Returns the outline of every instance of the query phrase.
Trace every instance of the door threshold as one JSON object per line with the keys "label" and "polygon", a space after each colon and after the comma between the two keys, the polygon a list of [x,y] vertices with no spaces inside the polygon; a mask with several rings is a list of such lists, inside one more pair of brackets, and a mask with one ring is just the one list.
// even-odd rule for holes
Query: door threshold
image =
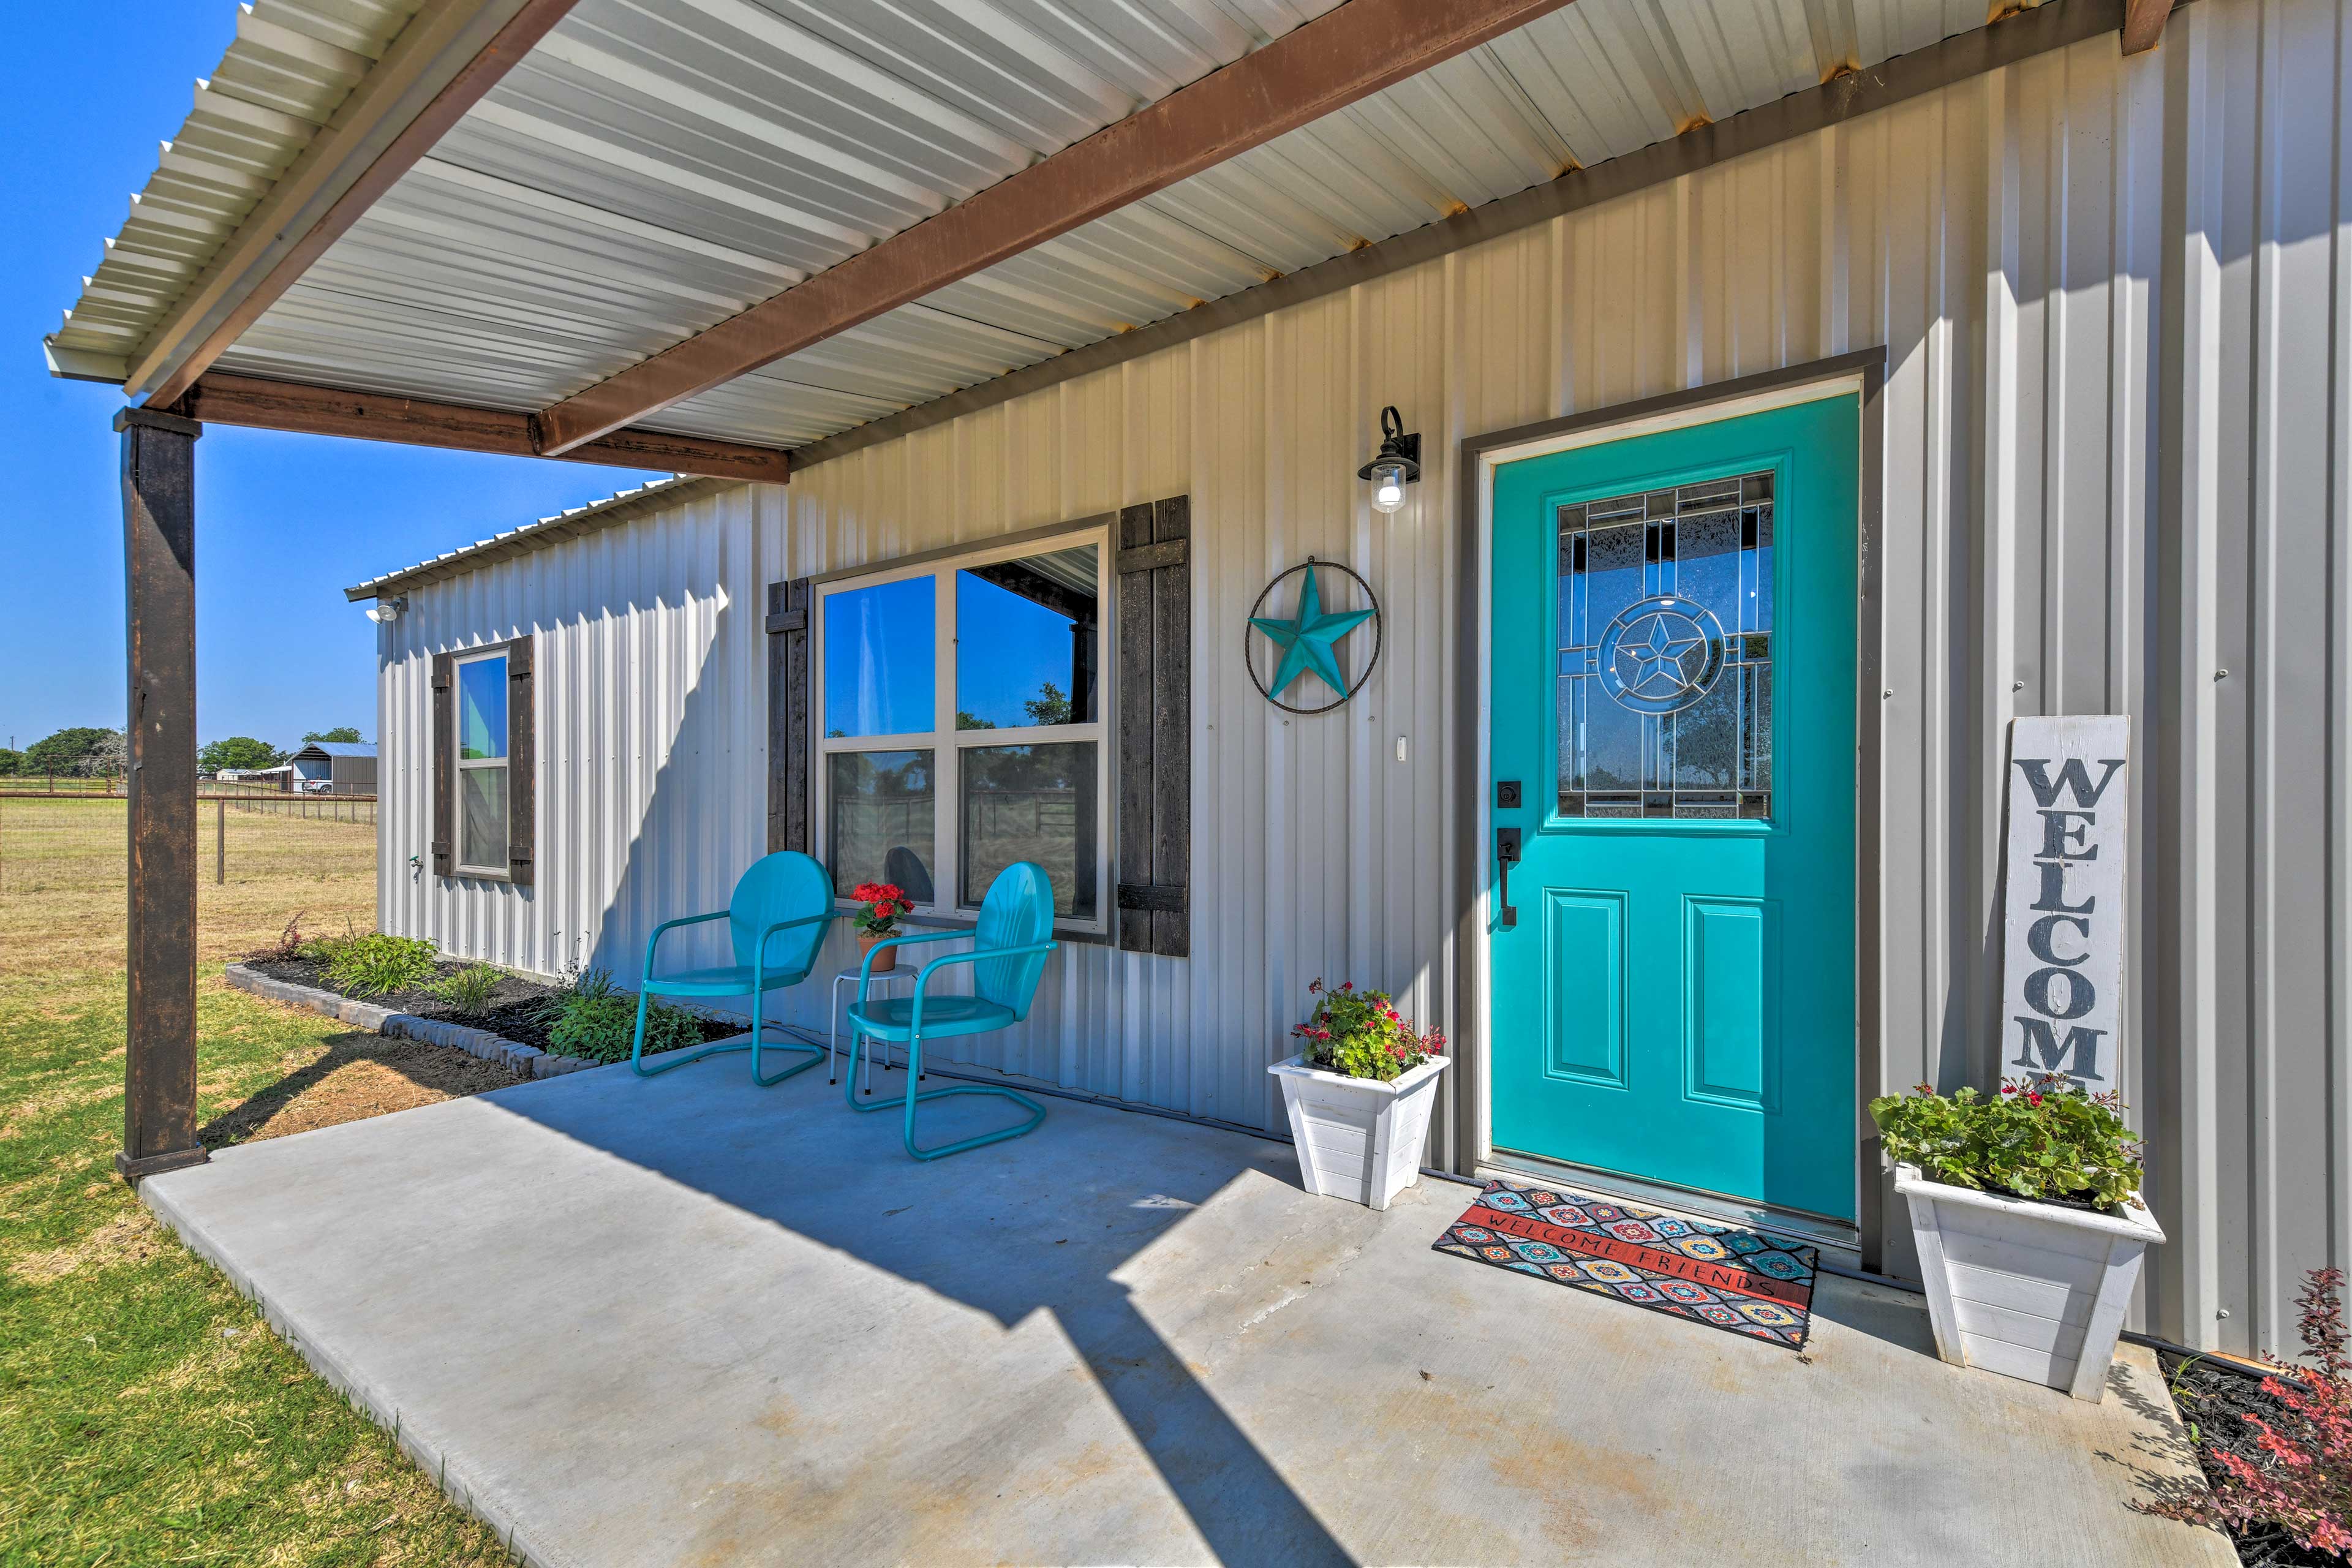
{"label": "door threshold", "polygon": [[1852,1224],[1801,1211],[1781,1209],[1750,1200],[1681,1187],[1510,1150],[1496,1149],[1475,1168],[1478,1176],[1510,1180],[1536,1177],[1604,1197],[1616,1198],[1685,1219],[1720,1225],[1727,1224],[1795,1239],[1833,1254],[1828,1260],[1858,1268],[1860,1255],[1858,1229]]}

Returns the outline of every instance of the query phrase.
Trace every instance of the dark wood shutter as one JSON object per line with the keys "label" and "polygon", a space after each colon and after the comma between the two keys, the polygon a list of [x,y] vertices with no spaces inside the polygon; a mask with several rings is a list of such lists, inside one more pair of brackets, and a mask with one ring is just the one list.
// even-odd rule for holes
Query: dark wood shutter
{"label": "dark wood shutter", "polygon": [[508,782],[509,804],[508,867],[509,882],[522,886],[533,885],[535,870],[536,715],[533,641],[529,636],[508,644]]}
{"label": "dark wood shutter", "polygon": [[432,797],[430,845],[434,876],[453,876],[455,820],[454,797],[455,690],[454,680],[455,654],[445,652],[434,655],[432,680],[432,707],[429,734]]}
{"label": "dark wood shutter", "polygon": [[1122,510],[1118,550],[1119,719],[1117,788],[1118,799],[1118,936],[1124,949],[1177,957],[1189,956],[1190,775],[1190,637],[1189,498],[1181,496]]}
{"label": "dark wood shutter", "polygon": [[809,624],[814,600],[812,579],[803,578],[769,584],[767,604],[768,664],[768,851],[793,850],[814,855],[811,777],[812,693]]}

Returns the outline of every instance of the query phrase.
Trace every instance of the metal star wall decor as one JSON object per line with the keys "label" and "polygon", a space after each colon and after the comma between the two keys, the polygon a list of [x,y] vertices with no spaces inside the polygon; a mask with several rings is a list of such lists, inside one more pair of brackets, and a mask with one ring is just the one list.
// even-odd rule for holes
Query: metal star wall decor
{"label": "metal star wall decor", "polygon": [[[1288,619],[1253,613],[1247,626],[1265,635],[1282,654],[1271,682],[1260,680],[1245,638],[1244,653],[1253,679],[1268,700],[1290,712],[1308,715],[1326,712],[1344,704],[1367,679],[1380,655],[1380,605],[1367,581],[1349,567],[1310,559],[1277,575],[1260,595],[1254,611],[1260,609],[1286,578],[1304,574],[1296,611]],[[1370,607],[1347,611],[1325,610],[1318,567],[1344,574],[1360,586]],[[1372,654],[1352,685],[1342,673],[1336,653],[1339,643],[1367,622],[1372,623],[1375,639]],[[1334,694],[1331,700],[1317,707],[1302,707],[1285,700],[1284,696],[1301,679],[1312,673]]]}

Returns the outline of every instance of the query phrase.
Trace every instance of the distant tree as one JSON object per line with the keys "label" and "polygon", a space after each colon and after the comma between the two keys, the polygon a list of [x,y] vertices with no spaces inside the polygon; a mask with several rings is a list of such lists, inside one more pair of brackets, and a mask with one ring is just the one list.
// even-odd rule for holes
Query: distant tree
{"label": "distant tree", "polygon": [[12,776],[19,773],[24,753],[14,749],[0,747],[0,776]]}
{"label": "distant tree", "polygon": [[81,772],[88,776],[120,776],[127,771],[127,735],[124,731],[101,731],[101,737],[83,760]]}
{"label": "distant tree", "polygon": [[959,710],[956,718],[956,728],[960,731],[971,731],[994,729],[998,727],[993,721],[978,717],[968,710]]}
{"label": "distant tree", "polygon": [[1040,726],[1067,724],[1072,721],[1072,707],[1069,696],[1051,681],[1044,681],[1037,697],[1024,700],[1024,705],[1031,724]]}
{"label": "distant tree", "polygon": [[285,760],[284,755],[264,741],[246,736],[235,736],[205,743],[197,755],[200,769],[215,773],[225,769],[246,771],[274,767]]}
{"label": "distant tree", "polygon": [[305,745],[320,742],[340,743],[361,743],[362,736],[358,728],[351,726],[343,726],[321,731],[307,732],[301,739]]}
{"label": "distant tree", "polygon": [[92,727],[64,728],[25,749],[19,770],[27,774],[79,774],[90,770],[87,765],[94,752],[119,736],[120,731]]}

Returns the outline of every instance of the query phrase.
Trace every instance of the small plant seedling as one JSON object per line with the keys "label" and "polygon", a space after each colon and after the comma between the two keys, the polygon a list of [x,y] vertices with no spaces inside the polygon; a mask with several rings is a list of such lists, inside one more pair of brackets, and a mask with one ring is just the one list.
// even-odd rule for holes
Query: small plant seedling
{"label": "small plant seedling", "polygon": [[459,970],[431,986],[432,993],[464,1016],[479,1016],[488,1011],[498,987],[505,977],[502,973],[489,965],[475,963]]}

